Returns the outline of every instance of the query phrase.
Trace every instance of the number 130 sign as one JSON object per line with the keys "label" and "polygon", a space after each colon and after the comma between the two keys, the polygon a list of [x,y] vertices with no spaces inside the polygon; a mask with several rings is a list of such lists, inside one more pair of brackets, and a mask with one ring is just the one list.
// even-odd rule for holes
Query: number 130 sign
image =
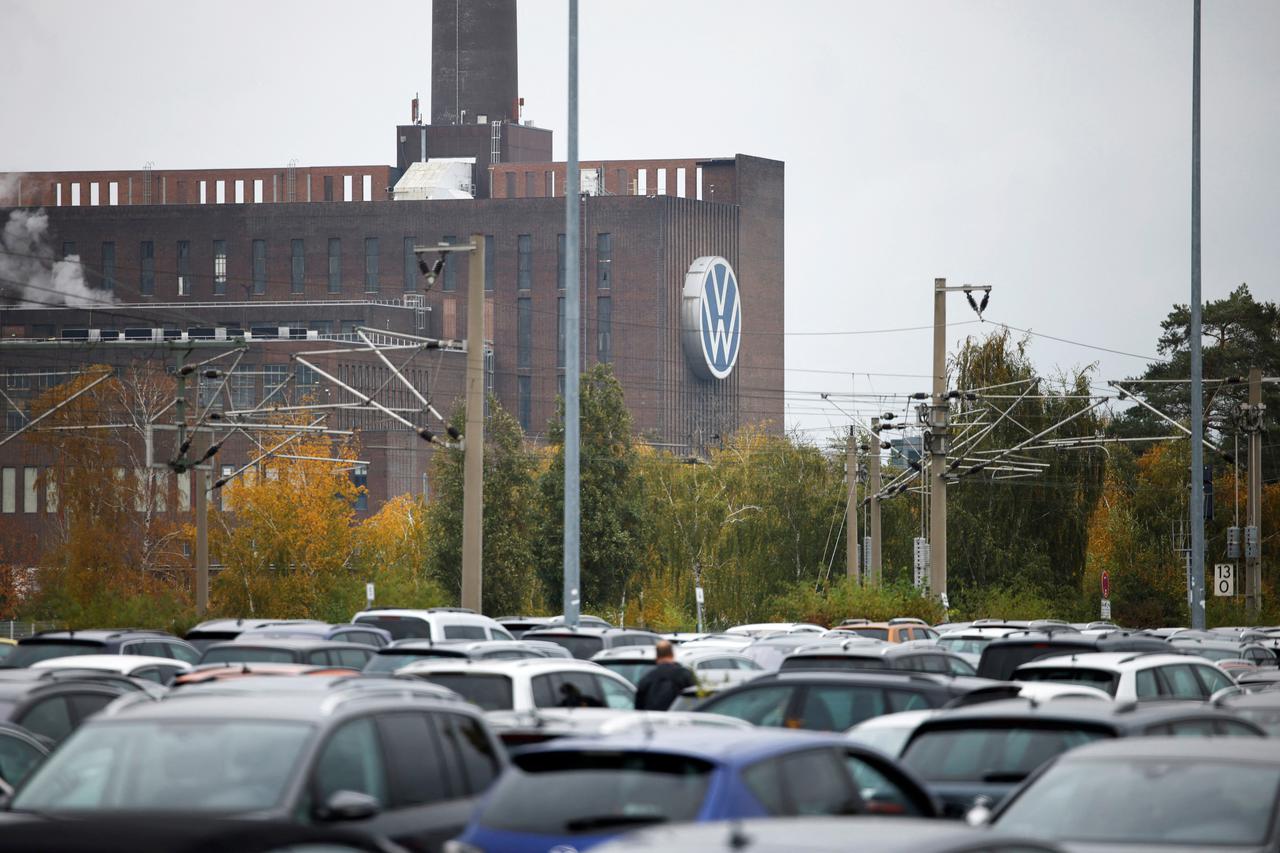
{"label": "number 130 sign", "polygon": [[1231,564],[1215,564],[1214,569],[1214,596],[1233,596],[1235,583],[1235,566]]}

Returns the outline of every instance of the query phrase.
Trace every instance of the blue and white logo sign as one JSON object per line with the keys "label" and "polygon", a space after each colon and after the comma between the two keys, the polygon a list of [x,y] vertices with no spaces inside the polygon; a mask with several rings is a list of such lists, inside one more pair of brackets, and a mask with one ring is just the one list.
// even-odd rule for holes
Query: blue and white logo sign
{"label": "blue and white logo sign", "polygon": [[725,379],[731,374],[736,364],[741,343],[742,315],[741,297],[735,273],[729,263],[723,257],[705,256],[694,261],[686,275],[682,299],[682,328],[683,348],[692,369],[703,379]]}

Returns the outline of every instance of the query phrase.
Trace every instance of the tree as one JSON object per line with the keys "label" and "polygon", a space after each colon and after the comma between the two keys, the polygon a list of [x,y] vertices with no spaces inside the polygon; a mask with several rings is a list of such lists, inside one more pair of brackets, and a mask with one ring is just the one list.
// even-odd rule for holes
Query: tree
{"label": "tree", "polygon": [[[536,566],[534,539],[537,523],[534,454],[525,447],[519,423],[490,396],[485,428],[482,610],[488,614],[539,612],[545,606]],[[431,576],[454,602],[459,601],[461,584],[464,457],[459,450],[438,450],[433,461],[433,499],[428,508],[429,543],[426,553]],[[451,423],[461,431],[465,424],[465,410],[460,404],[452,414]]]}
{"label": "tree", "polygon": [[356,541],[355,606],[364,603],[364,582],[374,582],[377,600],[391,602],[398,606],[424,608],[448,604],[451,600],[432,575],[430,566],[431,540],[428,534],[428,506],[419,495],[403,494],[389,501],[374,515],[365,520],[358,528]]}
{"label": "tree", "polygon": [[[636,476],[637,454],[632,437],[632,423],[620,385],[608,364],[596,365],[581,375],[580,415],[581,419],[580,492],[581,510],[580,535],[581,600],[585,608],[616,608],[621,604],[629,579],[642,568],[646,534],[640,484]],[[551,462],[540,479],[538,550],[540,575],[550,601],[559,601],[562,587],[564,487],[564,412],[562,399],[548,433],[552,449]]]}

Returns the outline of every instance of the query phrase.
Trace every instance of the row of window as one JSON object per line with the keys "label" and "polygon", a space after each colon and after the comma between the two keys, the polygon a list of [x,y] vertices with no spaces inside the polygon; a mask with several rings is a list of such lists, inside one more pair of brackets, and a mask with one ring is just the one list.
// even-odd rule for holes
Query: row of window
{"label": "row of window", "polygon": [[[237,204],[265,202],[265,179],[259,179],[197,180],[199,204],[226,204],[229,198]],[[54,206],[81,206],[87,200],[88,206],[120,206],[120,183],[116,181],[74,181],[67,184],[67,191],[64,197],[64,185],[61,181],[54,184]],[[373,175],[342,175],[342,200],[348,202],[358,200],[373,201]],[[278,175],[273,177],[271,191],[272,201],[311,201],[309,175],[305,199],[297,198],[296,179],[287,175],[282,189]],[[154,192],[150,178],[144,178],[141,182],[143,204],[168,203],[167,176],[160,176],[155,180],[159,192]],[[323,201],[335,201],[334,175],[325,175],[323,179]],[[126,184],[127,191],[125,204],[134,205],[132,177]],[[178,203],[193,203],[184,197],[184,180],[178,179]],[[359,200],[355,193],[357,177],[361,193]],[[88,193],[81,191],[87,185]],[[102,190],[105,185],[105,201]]]}
{"label": "row of window", "polygon": [[[268,248],[266,239],[254,239],[251,244],[251,274],[249,283],[240,284],[245,296],[266,294],[268,281],[267,268]],[[175,285],[177,296],[193,296],[195,277],[192,266],[191,240],[181,240],[176,243]],[[380,237],[365,237],[364,242],[364,293],[377,293],[382,290]],[[143,295],[155,295],[157,286],[155,241],[140,241],[138,258],[139,292]],[[307,280],[307,252],[304,238],[290,239],[290,293],[304,294]],[[341,238],[327,238],[326,273],[327,293],[337,294],[343,291],[342,266],[343,247]],[[421,272],[414,246],[421,245],[416,237],[403,237],[402,242],[402,284],[405,292],[417,292]],[[596,242],[596,285],[601,290],[612,288],[612,234],[599,233]],[[214,295],[227,295],[229,251],[226,239],[212,240],[212,279]],[[517,235],[517,290],[528,291],[532,288],[533,262],[532,235]],[[114,241],[101,244],[101,261],[98,272],[98,286],[113,291],[118,283],[117,253]],[[488,234],[485,246],[485,291],[494,292],[496,239]],[[450,292],[457,290],[457,261],[455,253],[447,253],[441,281],[441,291]],[[557,254],[557,287],[565,288],[565,235],[559,234]],[[67,241],[62,244],[64,258],[77,255],[75,242]],[[458,242],[456,235],[445,235],[441,242],[451,244]]]}

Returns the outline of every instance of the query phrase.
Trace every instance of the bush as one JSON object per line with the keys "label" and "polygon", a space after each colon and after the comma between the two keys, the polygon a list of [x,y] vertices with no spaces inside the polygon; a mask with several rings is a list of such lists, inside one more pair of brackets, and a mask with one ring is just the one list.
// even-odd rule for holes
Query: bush
{"label": "bush", "polygon": [[933,624],[943,621],[945,614],[940,603],[923,595],[911,585],[901,583],[878,587],[861,586],[855,582],[843,578],[833,582],[826,588],[817,590],[809,583],[797,584],[787,592],[770,600],[762,610],[763,621],[807,622],[833,627],[848,618],[864,618],[874,621],[883,621],[897,617],[916,617]]}

